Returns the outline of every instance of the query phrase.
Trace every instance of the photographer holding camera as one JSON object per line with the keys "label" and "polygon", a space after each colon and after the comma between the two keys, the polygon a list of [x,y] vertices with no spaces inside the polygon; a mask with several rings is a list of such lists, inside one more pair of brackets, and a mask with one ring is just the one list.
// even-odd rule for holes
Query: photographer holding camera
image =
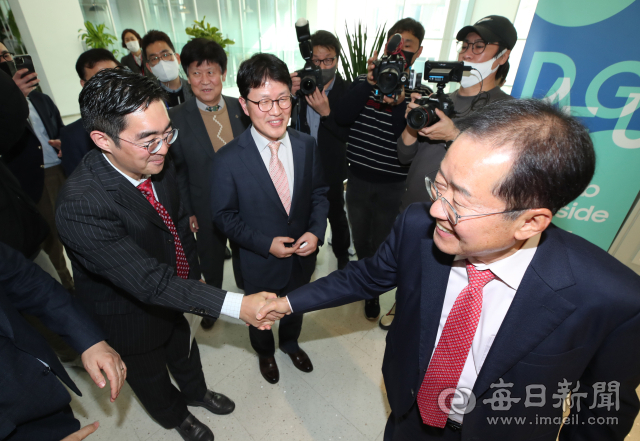
{"label": "photographer holding camera", "polygon": [[[447,96],[453,104],[455,112],[452,116],[460,118],[475,112],[491,102],[513,98],[501,90],[495,78],[504,78],[509,68],[509,56],[517,40],[517,33],[513,25],[507,18],[499,16],[489,16],[480,20],[473,25],[462,28],[457,34],[458,46],[458,61],[463,62],[465,66],[471,66],[472,70],[465,73],[460,82],[461,87]],[[419,131],[407,125],[397,141],[397,149],[400,162],[410,166],[407,181],[407,189],[402,199],[401,212],[412,203],[430,201],[424,182],[425,175],[434,179],[449,144],[460,134],[454,123],[444,112],[436,108],[435,112],[440,120],[432,124],[428,124]],[[415,101],[421,97],[414,93],[407,107],[407,113],[420,106]]]}
{"label": "photographer holding camera", "polygon": [[[405,112],[407,105],[405,98],[409,96],[400,85],[399,92],[388,96],[380,92],[377,80],[373,73],[376,68],[384,74],[381,63],[376,64],[378,54],[368,60],[369,74],[359,76],[345,94],[341,104],[335,111],[335,119],[338,124],[350,126],[347,151],[348,167],[347,207],[355,248],[359,259],[371,257],[390,232],[398,211],[405,186],[408,167],[400,163],[397,152],[397,141],[406,125]],[[425,32],[424,27],[413,18],[405,18],[394,24],[388,31],[388,42],[400,39],[395,34],[402,35],[402,46],[390,47],[398,54],[386,53],[383,61],[390,61],[400,55],[405,59],[404,72],[409,72],[410,67],[423,51],[421,45]],[[377,297],[365,302],[365,315],[370,320],[375,320],[381,311]]]}
{"label": "photographer holding camera", "polygon": [[348,127],[338,125],[335,120],[335,112],[331,109],[337,109],[341,104],[342,99],[350,83],[344,80],[337,71],[338,59],[341,47],[337,38],[330,32],[319,30],[310,36],[312,51],[311,63],[321,69],[321,83],[310,90],[301,87],[301,80],[306,78],[305,71],[291,73],[292,83],[292,92],[296,97],[295,105],[292,111],[291,124],[294,128],[315,138],[319,148],[320,158],[324,169],[326,182],[329,186],[327,197],[329,201],[328,219],[332,230],[332,249],[338,261],[338,269],[344,268],[349,260],[350,235],[348,222],[344,208],[344,181],[347,175],[346,144],[349,132]]}

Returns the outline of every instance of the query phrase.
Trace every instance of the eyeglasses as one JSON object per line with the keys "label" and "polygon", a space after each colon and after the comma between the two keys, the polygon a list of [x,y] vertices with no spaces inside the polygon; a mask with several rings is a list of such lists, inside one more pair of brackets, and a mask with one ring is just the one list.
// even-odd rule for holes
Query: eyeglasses
{"label": "eyeglasses", "polygon": [[278,102],[280,109],[287,109],[291,107],[292,103],[292,96],[285,96],[280,98],[276,100],[267,99],[263,99],[259,101],[254,101],[247,98],[245,100],[252,103],[257,104],[260,110],[264,112],[269,112],[273,108],[274,102]]}
{"label": "eyeglasses", "polygon": [[178,129],[176,128],[159,138],[154,139],[143,145],[139,144],[117,137],[114,138],[124,141],[137,146],[141,148],[145,148],[149,154],[154,154],[158,152],[162,147],[164,141],[166,141],[169,146],[177,139],[178,133]]}
{"label": "eyeglasses", "polygon": [[0,53],[0,57],[6,61],[6,62],[13,61],[13,58],[14,54],[10,52],[6,51],[2,51],[4,52]]}
{"label": "eyeglasses", "polygon": [[480,40],[473,43],[470,43],[466,41],[457,41],[457,52],[461,54],[466,52],[469,46],[473,47],[472,48],[472,54],[479,55],[483,53],[488,45],[498,45],[498,43],[487,43],[484,41]]}
{"label": "eyeglasses", "polygon": [[151,66],[153,66],[157,65],[160,60],[164,61],[168,61],[173,60],[173,57],[174,53],[166,52],[158,56],[151,57],[148,61]]}
{"label": "eyeglasses", "polygon": [[456,226],[461,218],[480,217],[521,211],[523,210],[509,210],[501,212],[497,212],[471,215],[459,215],[450,202],[439,192],[434,183],[429,177],[425,176],[425,184],[431,201],[435,203],[439,199],[441,200],[446,216],[452,226]]}
{"label": "eyeglasses", "polygon": [[320,64],[322,64],[326,67],[331,67],[333,64],[334,60],[336,60],[336,57],[332,57],[334,58],[326,58],[321,60],[317,59],[312,59],[313,64],[316,66],[320,66]]}

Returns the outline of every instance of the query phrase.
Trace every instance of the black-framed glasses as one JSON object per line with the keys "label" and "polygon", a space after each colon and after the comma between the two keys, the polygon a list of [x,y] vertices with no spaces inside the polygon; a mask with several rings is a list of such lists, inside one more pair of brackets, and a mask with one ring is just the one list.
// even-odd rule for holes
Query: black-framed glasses
{"label": "black-framed glasses", "polygon": [[174,53],[168,52],[166,52],[159,55],[160,56],[155,56],[151,57],[148,61],[151,66],[153,66],[157,65],[159,61],[168,61],[173,60]]}
{"label": "black-framed glasses", "polygon": [[124,141],[137,146],[141,148],[145,148],[149,154],[154,154],[158,152],[162,148],[163,142],[167,142],[168,145],[170,145],[177,139],[178,133],[178,129],[176,128],[159,138],[156,138],[152,140],[145,144],[139,144],[117,137],[114,138]]}
{"label": "black-framed glasses", "polygon": [[313,62],[315,66],[320,66],[320,64],[322,64],[326,67],[330,67],[333,65],[334,59],[335,61],[337,57],[333,57],[331,58],[326,58],[321,60],[319,59],[312,59],[312,63]]}
{"label": "black-framed glasses", "polygon": [[247,98],[245,100],[252,103],[257,104],[259,109],[264,112],[269,112],[273,108],[274,102],[278,102],[280,109],[287,109],[291,107],[292,103],[292,95],[288,95],[280,98],[276,100],[267,99],[263,99],[259,101],[254,101]]}
{"label": "black-framed glasses", "polygon": [[450,202],[445,198],[443,196],[436,187],[434,182],[427,176],[425,176],[425,184],[431,201],[435,203],[438,199],[441,200],[446,216],[452,226],[456,226],[461,218],[474,218],[507,213],[518,212],[524,210],[510,210],[498,212],[468,215],[459,215]]}
{"label": "black-framed glasses", "polygon": [[457,52],[461,54],[466,52],[470,45],[473,54],[478,55],[482,54],[485,50],[487,45],[498,45],[498,43],[488,43],[484,41],[480,40],[472,43],[465,41],[457,41]]}
{"label": "black-framed glasses", "polygon": [[0,57],[6,61],[6,62],[13,61],[13,57],[16,55],[8,51],[2,51],[4,52],[0,53]]}

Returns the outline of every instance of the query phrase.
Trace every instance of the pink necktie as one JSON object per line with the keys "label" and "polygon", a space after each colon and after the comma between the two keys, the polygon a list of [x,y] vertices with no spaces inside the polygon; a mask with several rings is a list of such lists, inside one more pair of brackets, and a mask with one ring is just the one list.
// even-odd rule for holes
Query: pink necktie
{"label": "pink necktie", "polygon": [[189,274],[189,265],[174,224],[167,211],[161,203],[155,199],[150,178],[148,179],[137,187],[151,204],[161,217],[173,236],[174,240],[176,255],[176,264],[178,276],[184,279],[187,279]]}
{"label": "pink necktie", "polygon": [[[445,389],[457,387],[464,366],[475,335],[482,309],[483,291],[484,286],[496,277],[490,270],[479,271],[467,259],[466,264],[469,283],[458,296],[447,319],[437,346],[432,357],[417,397],[418,405],[423,422],[428,425],[441,428],[445,427],[453,395],[447,394],[445,403],[438,403],[440,395]],[[447,412],[442,411],[443,407]]]}
{"label": "pink necktie", "polygon": [[273,141],[268,144],[268,146],[271,152],[271,156],[269,166],[269,174],[274,184],[276,190],[285,209],[287,214],[290,214],[291,200],[287,176],[282,163],[278,157],[278,150],[281,144],[279,141]]}

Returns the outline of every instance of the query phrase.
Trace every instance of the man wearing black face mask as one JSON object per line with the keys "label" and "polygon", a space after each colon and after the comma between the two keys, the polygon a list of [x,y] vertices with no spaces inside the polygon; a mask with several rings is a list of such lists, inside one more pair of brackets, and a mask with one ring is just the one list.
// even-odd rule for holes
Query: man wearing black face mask
{"label": "man wearing black face mask", "polygon": [[332,247],[338,262],[338,269],[344,268],[349,260],[348,250],[350,243],[349,227],[344,208],[343,183],[347,175],[346,144],[349,133],[348,127],[338,125],[335,121],[334,110],[341,106],[341,102],[350,82],[345,81],[336,71],[340,49],[340,43],[332,33],[321,30],[311,36],[313,51],[312,61],[322,69],[323,91],[316,89],[313,94],[307,96],[297,93],[300,88],[300,78],[296,72],[292,73],[292,93],[296,95],[298,104],[292,111],[291,126],[314,137],[319,147],[320,156],[329,190],[327,195],[330,205],[328,216],[332,231]]}

